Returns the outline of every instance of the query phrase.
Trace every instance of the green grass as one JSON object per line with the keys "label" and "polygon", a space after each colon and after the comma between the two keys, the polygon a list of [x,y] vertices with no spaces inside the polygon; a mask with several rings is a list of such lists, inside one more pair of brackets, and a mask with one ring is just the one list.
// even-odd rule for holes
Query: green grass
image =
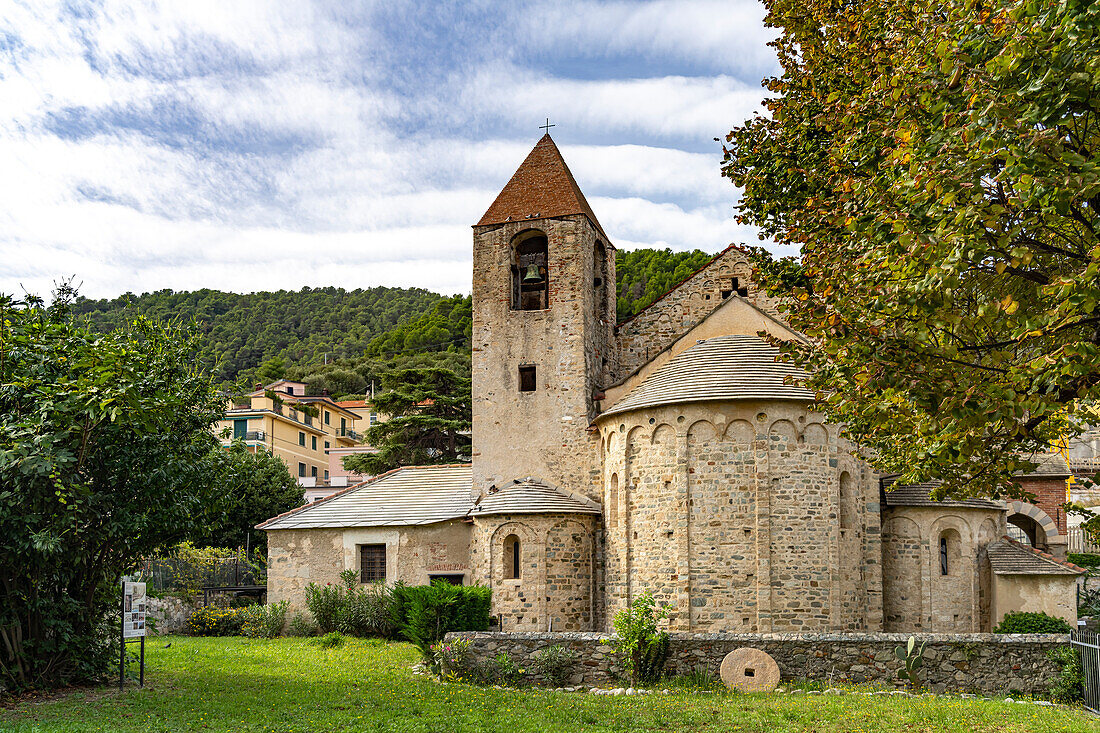
{"label": "green grass", "polygon": [[418,656],[412,646],[352,639],[337,648],[324,649],[301,639],[260,640],[175,637],[169,649],[164,638],[147,643],[147,689],[130,687],[121,695],[110,688],[73,693],[45,702],[22,703],[14,709],[0,711],[0,730],[24,733],[43,731],[377,731],[538,733],[585,730],[604,731],[809,731],[960,731],[1019,732],[1100,731],[1100,724],[1082,712],[1028,705],[941,698],[842,696],[693,694],[615,697],[533,690],[493,690],[457,684],[442,685],[409,669]]}

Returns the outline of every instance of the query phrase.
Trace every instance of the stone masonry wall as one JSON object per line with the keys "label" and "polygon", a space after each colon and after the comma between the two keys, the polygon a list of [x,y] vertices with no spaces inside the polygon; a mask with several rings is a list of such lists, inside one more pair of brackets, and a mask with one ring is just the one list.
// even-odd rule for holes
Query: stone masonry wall
{"label": "stone masonry wall", "polygon": [[[506,631],[587,631],[594,629],[598,617],[594,587],[596,519],[595,515],[539,514],[475,516],[471,551],[474,581],[492,588],[492,613],[501,615],[502,628]],[[505,539],[514,534],[520,541],[520,578],[505,578]]]}
{"label": "stone masonry wall", "polygon": [[[735,648],[750,647],[760,649],[775,657],[783,680],[809,679],[838,683],[871,683],[888,686],[898,685],[897,672],[900,666],[893,649],[906,643],[910,635],[880,633],[819,634],[672,634],[667,672],[684,675],[702,664],[715,676],[724,656]],[[1047,656],[1049,650],[1069,644],[1067,635],[919,634],[917,640],[926,642],[921,678],[926,687],[937,692],[977,692],[987,694],[1022,694],[1044,695],[1061,667]],[[612,647],[605,642],[613,637],[602,634],[493,633],[465,632],[448,634],[447,639],[469,639],[474,660],[479,662],[505,651],[522,667],[532,668],[531,655],[540,648],[564,644],[580,654],[570,684],[597,684],[612,681],[622,674]]]}
{"label": "stone masonry wall", "polygon": [[701,321],[723,302],[723,293],[745,292],[744,297],[750,302],[773,315],[778,315],[774,303],[752,280],[752,267],[745,255],[738,247],[731,245],[703,269],[647,308],[618,326],[618,351],[615,368],[611,375],[611,382],[616,382],[627,376]]}
{"label": "stone masonry wall", "polygon": [[851,457],[844,442],[803,404],[787,401],[738,401],[674,405],[609,416],[597,422],[604,447],[604,472],[606,620],[646,590],[671,609],[670,628],[677,631],[739,632],[881,630],[882,618],[878,491],[868,471]]}
{"label": "stone masonry wall", "polygon": [[[615,289],[614,252],[585,215],[474,227],[473,335],[472,344],[473,495],[477,495],[494,485],[525,476],[535,476],[551,484],[595,498],[600,494],[597,443],[586,430],[595,412],[594,390],[612,368]],[[547,238],[549,301],[545,310],[512,310],[511,268],[513,245],[531,230],[541,231]],[[520,365],[535,367],[535,391],[519,391],[518,372]]]}

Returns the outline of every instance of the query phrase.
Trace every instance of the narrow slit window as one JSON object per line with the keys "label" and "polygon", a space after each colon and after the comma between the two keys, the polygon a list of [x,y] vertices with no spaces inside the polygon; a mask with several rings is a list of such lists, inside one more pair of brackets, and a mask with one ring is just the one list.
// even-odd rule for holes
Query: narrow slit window
{"label": "narrow slit window", "polygon": [[522,392],[532,392],[536,390],[536,367],[533,365],[524,365],[519,367],[519,390]]}
{"label": "narrow slit window", "polygon": [[517,535],[511,534],[506,537],[504,541],[504,577],[507,579],[521,579],[520,541]]}
{"label": "narrow slit window", "polygon": [[939,540],[940,567],[941,571],[941,575],[945,576],[949,574],[948,557],[948,541],[945,536],[941,536]]}

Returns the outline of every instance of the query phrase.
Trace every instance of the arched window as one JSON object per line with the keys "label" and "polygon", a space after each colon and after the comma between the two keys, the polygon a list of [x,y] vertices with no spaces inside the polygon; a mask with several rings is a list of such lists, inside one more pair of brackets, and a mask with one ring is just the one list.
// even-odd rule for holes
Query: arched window
{"label": "arched window", "polygon": [[517,535],[511,534],[505,538],[503,546],[504,572],[505,579],[520,579],[521,575],[521,556],[520,541]]}
{"label": "arched window", "polygon": [[537,230],[529,230],[518,235],[513,241],[513,250],[511,270],[512,276],[512,310],[540,310],[548,308],[549,280],[547,241],[545,234]]}
{"label": "arched window", "polygon": [[940,575],[945,576],[956,575],[960,572],[961,550],[961,538],[959,532],[954,529],[945,529],[940,533],[938,547]]}
{"label": "arched window", "polygon": [[609,497],[607,510],[608,520],[608,528],[615,529],[617,525],[618,503],[618,478],[617,474],[612,474],[610,481]]}
{"label": "arched window", "polygon": [[594,252],[594,277],[593,281],[594,293],[594,311],[597,321],[609,319],[608,308],[608,281],[609,277],[607,251],[602,241],[597,239]]}

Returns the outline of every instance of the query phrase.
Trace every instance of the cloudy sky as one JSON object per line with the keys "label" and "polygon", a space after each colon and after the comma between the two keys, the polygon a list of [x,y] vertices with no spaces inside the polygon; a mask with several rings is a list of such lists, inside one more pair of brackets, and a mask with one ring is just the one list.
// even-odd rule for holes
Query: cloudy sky
{"label": "cloudy sky", "polygon": [[416,285],[447,293],[470,292],[471,227],[542,133],[538,126],[551,117],[552,134],[611,239],[619,248],[660,247],[716,251],[732,241],[755,242],[755,233],[733,222],[734,187],[719,175],[720,137],[759,107],[762,78],[776,70],[761,6],[754,0],[661,0],[649,2],[520,2],[224,0],[101,0],[5,0],[0,12],[0,293],[47,293],[58,279],[74,275],[88,297],[207,287],[242,292],[311,286]]}

